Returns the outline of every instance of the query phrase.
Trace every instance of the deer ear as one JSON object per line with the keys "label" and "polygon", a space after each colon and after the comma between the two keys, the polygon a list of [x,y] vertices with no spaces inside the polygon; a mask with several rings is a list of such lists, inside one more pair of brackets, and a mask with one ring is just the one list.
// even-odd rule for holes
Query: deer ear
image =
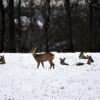
{"label": "deer ear", "polygon": [[35,47],[34,49],[36,52],[37,48],[37,47]]}
{"label": "deer ear", "polygon": [[36,47],[36,51],[38,48],[39,47]]}
{"label": "deer ear", "polygon": [[88,54],[87,57],[88,58],[89,58]]}
{"label": "deer ear", "polygon": [[58,59],[63,60],[61,58]]}
{"label": "deer ear", "polygon": [[65,57],[64,60],[66,59]]}

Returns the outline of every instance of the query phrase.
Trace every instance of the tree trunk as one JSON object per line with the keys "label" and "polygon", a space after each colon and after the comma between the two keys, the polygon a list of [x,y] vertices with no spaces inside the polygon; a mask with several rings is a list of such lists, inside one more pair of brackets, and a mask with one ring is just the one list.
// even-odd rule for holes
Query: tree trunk
{"label": "tree trunk", "polygon": [[4,50],[4,41],[5,29],[5,13],[3,4],[3,0],[0,0],[0,7],[2,18],[2,32],[0,37],[1,37],[0,41],[1,39],[1,45],[0,52],[3,52]]}
{"label": "tree trunk", "polygon": [[66,16],[68,24],[68,31],[70,35],[69,34],[70,39],[70,43],[69,50],[67,50],[73,52],[74,50],[73,39],[72,30],[72,26],[71,13],[70,4],[70,0],[65,0],[64,3],[66,14]]}
{"label": "tree trunk", "polygon": [[93,8],[90,3],[89,7],[90,11],[89,20],[90,21],[89,24],[89,31],[90,29],[89,36],[89,42],[90,44],[89,43],[90,47],[90,51],[93,51],[93,40],[92,39],[93,35],[92,37],[93,33]]}
{"label": "tree trunk", "polygon": [[[97,46],[96,43],[97,42],[98,42],[98,35],[97,37],[98,33],[97,35],[98,30],[97,32],[98,28],[96,27],[98,27],[96,21],[96,19],[98,15],[97,16],[97,11],[100,9],[98,5],[98,0],[90,0],[90,2],[87,0],[86,1],[89,6],[89,44],[90,50],[88,51],[93,51],[91,52],[98,50],[95,48],[99,48],[95,46]],[[97,44],[98,44],[99,43],[97,43]]]}
{"label": "tree trunk", "polygon": [[12,52],[16,52],[16,45],[15,34],[14,27],[15,29],[14,24],[14,0],[9,0],[9,14],[8,12],[9,18],[9,38],[10,42],[9,47],[10,50],[8,51]]}
{"label": "tree trunk", "polygon": [[48,32],[50,24],[50,0],[46,0],[45,5],[45,9],[43,9],[44,11],[43,10],[44,14],[43,12],[44,22],[44,29],[45,37],[46,41],[45,39],[46,49],[47,53],[49,51],[48,40]]}
{"label": "tree trunk", "polygon": [[19,52],[23,51],[21,49],[21,18],[20,20],[21,14],[21,0],[19,0],[18,11],[18,23],[19,21],[18,31],[19,35],[18,33],[18,52]]}

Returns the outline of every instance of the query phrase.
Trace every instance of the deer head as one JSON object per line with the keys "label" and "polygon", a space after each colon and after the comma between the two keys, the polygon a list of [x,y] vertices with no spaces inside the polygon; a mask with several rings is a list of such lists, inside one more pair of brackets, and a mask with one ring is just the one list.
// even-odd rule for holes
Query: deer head
{"label": "deer head", "polygon": [[0,56],[0,64],[5,64],[6,63],[4,58],[4,54],[3,56]]}
{"label": "deer head", "polygon": [[60,63],[63,65],[70,65],[66,63],[65,64],[65,59],[67,58],[58,58],[60,59]]}
{"label": "deer head", "polygon": [[82,59],[88,59],[84,54],[83,52],[80,52],[79,58]]}
{"label": "deer head", "polygon": [[90,64],[94,62],[93,58],[92,57],[87,55],[88,60],[87,63],[88,64]]}

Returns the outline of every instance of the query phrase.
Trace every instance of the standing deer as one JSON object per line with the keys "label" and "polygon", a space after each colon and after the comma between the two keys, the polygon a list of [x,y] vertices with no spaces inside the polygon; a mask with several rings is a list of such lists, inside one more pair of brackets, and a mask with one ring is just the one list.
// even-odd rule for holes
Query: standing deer
{"label": "standing deer", "polygon": [[70,65],[66,63],[65,62],[65,58],[61,59],[63,58],[60,58],[60,63],[63,65]]}
{"label": "standing deer", "polygon": [[[91,56],[87,56],[87,60],[88,59],[86,64],[90,65],[90,64],[94,62],[93,58]],[[85,64],[86,63],[78,62],[76,65],[76,66],[80,66]]]}
{"label": "standing deer", "polygon": [[38,69],[41,62],[42,65],[44,69],[44,64],[42,64],[46,61],[48,61],[50,65],[50,69],[53,67],[54,70],[54,66],[55,66],[53,62],[54,56],[55,55],[49,52],[47,52],[43,54],[36,54],[36,48],[33,48],[32,51],[33,56],[35,59],[37,63],[37,67]]}
{"label": "standing deer", "polygon": [[82,59],[88,59],[86,56],[85,57],[83,52],[80,52],[79,58]]}
{"label": "standing deer", "polygon": [[4,55],[2,56],[0,56],[0,64],[5,64],[5,62]]}

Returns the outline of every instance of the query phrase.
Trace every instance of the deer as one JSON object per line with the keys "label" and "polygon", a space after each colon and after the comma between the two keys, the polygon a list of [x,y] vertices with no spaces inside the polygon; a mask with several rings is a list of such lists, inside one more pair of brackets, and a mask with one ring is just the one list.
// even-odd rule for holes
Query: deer
{"label": "deer", "polygon": [[65,63],[65,58],[59,58],[60,60],[60,64],[63,65],[68,65],[70,64]]}
{"label": "deer", "polygon": [[86,55],[85,57],[83,52],[80,52],[79,59],[88,59],[88,57]]}
{"label": "deer", "polygon": [[4,54],[3,56],[0,56],[0,64],[5,64],[6,63],[4,58]]}
{"label": "deer", "polygon": [[41,62],[42,65],[44,69],[44,62],[47,61],[48,61],[50,65],[50,69],[53,67],[54,70],[54,66],[55,66],[53,62],[54,57],[55,55],[49,52],[46,52],[42,54],[37,54],[36,51],[37,48],[32,48],[32,54],[35,59],[37,63],[37,67],[38,69]]}
{"label": "deer", "polygon": [[[90,64],[94,62],[94,61],[92,57],[87,55],[87,59],[88,59],[86,64],[90,65]],[[85,64],[86,63],[79,62],[75,64],[77,65],[75,66],[81,66]]]}

